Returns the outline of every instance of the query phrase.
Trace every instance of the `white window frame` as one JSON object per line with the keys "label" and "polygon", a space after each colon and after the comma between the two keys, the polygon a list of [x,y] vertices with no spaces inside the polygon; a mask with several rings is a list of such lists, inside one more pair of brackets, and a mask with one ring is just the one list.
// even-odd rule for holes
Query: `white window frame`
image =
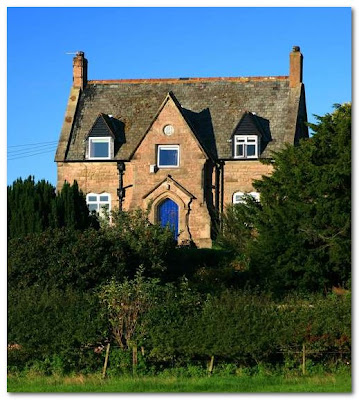
{"label": "white window frame", "polygon": [[[110,137],[89,137],[88,142],[88,159],[93,160],[99,160],[112,159],[112,145],[113,139]],[[108,144],[108,156],[106,157],[96,157],[91,155],[91,146],[93,142],[107,142]]]}
{"label": "white window frame", "polygon": [[[253,197],[256,201],[260,202],[260,193],[258,192],[244,192],[238,191],[233,194],[232,200],[233,204],[236,204],[245,203],[245,199],[243,198],[245,195],[249,195]],[[239,199],[237,198],[238,196],[239,198]]]}
{"label": "white window frame", "polygon": [[[178,168],[180,164],[180,146],[178,145],[158,145],[157,148],[157,164],[158,168]],[[178,155],[177,158],[177,164],[175,165],[161,165],[160,162],[160,151],[163,150],[177,150]]]}
{"label": "white window frame", "polygon": [[[108,193],[105,192],[101,193],[88,193],[86,196],[86,203],[88,207],[91,203],[97,205],[97,209],[96,213],[101,216],[103,216],[102,209],[101,205],[108,205],[108,213],[112,212],[111,211],[111,195]],[[108,196],[108,200],[106,201],[101,200],[101,196]],[[96,197],[96,200],[90,200],[89,201],[90,197]]]}
{"label": "white window frame", "polygon": [[[234,158],[241,159],[254,159],[258,158],[259,139],[257,135],[235,135],[234,138]],[[253,145],[254,143],[255,146],[255,154],[253,155],[248,156],[247,153],[247,146],[249,145]],[[237,152],[237,146],[240,144],[244,145],[243,146],[243,155],[238,155]]]}

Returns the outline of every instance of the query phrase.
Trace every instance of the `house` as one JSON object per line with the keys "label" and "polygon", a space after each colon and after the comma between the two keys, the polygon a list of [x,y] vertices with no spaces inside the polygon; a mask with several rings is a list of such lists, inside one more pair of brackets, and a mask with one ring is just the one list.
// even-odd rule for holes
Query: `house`
{"label": "house", "polygon": [[227,204],[239,202],[245,192],[259,198],[252,185],[252,181],[272,172],[271,164],[262,164],[260,159],[271,159],[271,152],[279,150],[287,143],[294,145],[302,138],[308,137],[305,93],[302,78],[303,57],[298,46],[294,46],[289,58],[289,76],[155,79],[87,80],[87,61],[83,52],[78,52],[73,60],[73,81],[55,158],[58,173],[57,190],[61,189],[63,183],[76,180],[84,193],[90,210],[113,209],[119,207],[124,210],[140,208],[149,210],[149,220],[165,225],[169,223],[180,243],[192,241],[199,247],[211,247],[217,217]]}

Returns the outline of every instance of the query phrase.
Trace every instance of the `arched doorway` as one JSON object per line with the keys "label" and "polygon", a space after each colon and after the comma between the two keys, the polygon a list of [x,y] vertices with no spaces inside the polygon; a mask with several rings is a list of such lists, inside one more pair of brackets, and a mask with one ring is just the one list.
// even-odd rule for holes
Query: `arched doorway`
{"label": "arched doorway", "polygon": [[179,208],[177,204],[169,198],[167,198],[159,204],[157,208],[157,218],[160,225],[164,227],[169,226],[173,233],[176,239],[179,233],[178,230],[179,222],[178,224],[179,218]]}

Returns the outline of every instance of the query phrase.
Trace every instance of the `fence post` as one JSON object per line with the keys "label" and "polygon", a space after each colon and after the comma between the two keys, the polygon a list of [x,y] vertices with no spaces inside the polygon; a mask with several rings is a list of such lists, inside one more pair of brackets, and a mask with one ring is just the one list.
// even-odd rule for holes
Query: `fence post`
{"label": "fence post", "polygon": [[306,352],[305,343],[303,343],[302,352],[302,372],[304,376],[306,372]]}
{"label": "fence post", "polygon": [[110,343],[107,344],[105,359],[103,369],[102,378],[104,379],[106,375],[106,371],[108,362],[110,346]]}
{"label": "fence post", "polygon": [[213,371],[214,363],[214,357],[212,354],[211,359],[209,365],[208,371],[208,375],[211,375]]}
{"label": "fence post", "polygon": [[137,346],[133,346],[132,350],[133,370],[133,374],[136,374],[137,370],[138,359],[137,350]]}

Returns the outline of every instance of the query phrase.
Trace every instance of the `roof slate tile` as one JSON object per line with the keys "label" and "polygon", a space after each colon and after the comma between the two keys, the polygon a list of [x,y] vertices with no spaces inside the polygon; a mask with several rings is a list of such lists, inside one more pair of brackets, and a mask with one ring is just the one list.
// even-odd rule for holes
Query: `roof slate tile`
{"label": "roof slate tile", "polygon": [[80,96],[76,116],[66,157],[66,161],[83,160],[85,155],[85,140],[99,113],[112,114],[121,130],[116,133],[122,137],[115,156],[116,160],[128,160],[149,126],[168,93],[172,92],[180,104],[184,114],[191,123],[199,140],[214,158],[227,159],[232,157],[232,146],[228,142],[245,111],[254,112],[258,118],[268,121],[269,138],[275,139],[268,143],[260,157],[269,157],[272,150],[278,150],[287,142],[294,143],[295,127],[302,87],[290,89],[288,77],[268,77],[266,78],[190,78],[186,80],[170,79],[107,81],[89,81]]}

